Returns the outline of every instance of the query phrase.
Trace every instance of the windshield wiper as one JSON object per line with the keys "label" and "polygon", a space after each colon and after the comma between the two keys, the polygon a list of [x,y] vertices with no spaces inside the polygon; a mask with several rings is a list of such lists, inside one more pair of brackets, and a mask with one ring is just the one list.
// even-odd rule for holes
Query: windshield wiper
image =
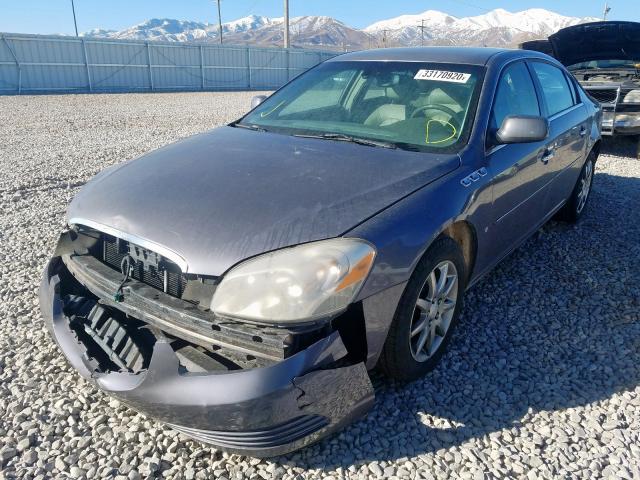
{"label": "windshield wiper", "polygon": [[361,138],[343,134],[331,133],[325,133],[323,134],[295,134],[292,136],[303,138],[310,138],[340,141],[348,142],[368,146],[383,148],[394,149],[398,147],[395,144],[388,142],[377,140]]}
{"label": "windshield wiper", "polygon": [[244,124],[236,122],[237,123],[233,123],[229,126],[240,128],[256,131],[265,132],[269,131],[268,130],[264,128],[257,125],[251,124]]}

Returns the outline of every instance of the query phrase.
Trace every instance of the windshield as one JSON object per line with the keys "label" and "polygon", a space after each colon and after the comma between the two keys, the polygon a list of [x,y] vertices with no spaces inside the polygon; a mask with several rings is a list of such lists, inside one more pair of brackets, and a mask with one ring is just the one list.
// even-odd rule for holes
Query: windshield
{"label": "windshield", "polygon": [[636,60],[620,59],[622,60],[613,59],[611,60],[598,60],[583,62],[569,66],[568,69],[571,70],[600,69],[634,68],[640,68],[640,61]]}
{"label": "windshield", "polygon": [[371,140],[410,150],[443,151],[456,151],[466,143],[474,114],[483,70],[479,66],[409,62],[351,62],[331,61],[317,66],[272,95],[240,121],[238,125],[293,135],[317,136],[321,138]]}

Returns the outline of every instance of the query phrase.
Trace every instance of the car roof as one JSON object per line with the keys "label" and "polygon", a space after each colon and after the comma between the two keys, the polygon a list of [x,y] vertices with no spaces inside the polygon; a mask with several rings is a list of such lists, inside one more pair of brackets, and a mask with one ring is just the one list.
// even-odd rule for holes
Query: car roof
{"label": "car roof", "polygon": [[550,58],[548,56],[537,52],[509,49],[481,47],[407,47],[405,48],[388,48],[365,50],[348,53],[334,57],[327,61],[391,61],[451,63],[478,65],[486,65],[490,62],[509,60],[515,58],[538,57]]}

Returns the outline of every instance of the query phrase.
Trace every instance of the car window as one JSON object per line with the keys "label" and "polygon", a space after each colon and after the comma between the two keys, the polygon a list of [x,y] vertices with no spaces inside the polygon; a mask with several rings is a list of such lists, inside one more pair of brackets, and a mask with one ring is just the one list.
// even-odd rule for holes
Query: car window
{"label": "car window", "polygon": [[540,110],[533,81],[524,62],[518,62],[509,66],[504,70],[498,83],[497,89],[491,116],[492,127],[495,130],[499,129],[505,117],[512,115],[540,115]]}
{"label": "car window", "polygon": [[409,62],[363,61],[331,61],[322,64],[308,71],[275,93],[242,119],[239,123],[278,133],[293,135],[319,136],[333,134],[368,140],[379,140],[407,150],[448,152],[457,151],[466,144],[474,117],[483,76],[483,69],[475,65]]}
{"label": "car window", "polygon": [[569,85],[572,98],[573,102],[574,105],[580,102],[576,88],[575,82],[566,74],[565,73],[565,77]]}
{"label": "car window", "polygon": [[552,65],[541,62],[532,62],[533,69],[540,83],[546,103],[549,117],[569,108],[575,104],[569,85],[563,71]]}
{"label": "car window", "polygon": [[343,71],[337,72],[333,75],[329,76],[312,86],[293,101],[281,109],[281,114],[285,115],[303,111],[313,109],[337,106],[356,71],[347,69]]}

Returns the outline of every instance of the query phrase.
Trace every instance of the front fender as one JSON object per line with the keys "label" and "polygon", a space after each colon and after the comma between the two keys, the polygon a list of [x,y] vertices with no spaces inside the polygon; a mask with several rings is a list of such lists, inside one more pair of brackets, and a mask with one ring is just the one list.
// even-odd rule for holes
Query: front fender
{"label": "front fender", "polygon": [[[376,246],[378,252],[375,264],[359,295],[365,307],[365,319],[367,326],[368,367],[374,365],[383,346],[397,306],[405,286],[420,260],[434,240],[452,223],[461,220],[469,222],[475,230],[479,231],[478,224],[491,206],[491,195],[490,180],[487,175],[478,179],[469,186],[465,186],[460,182],[473,171],[473,167],[463,167],[405,198],[349,232],[345,236],[364,239]],[[381,313],[367,315],[366,306],[370,300],[380,296],[381,292],[386,299],[385,303],[394,302]]]}

